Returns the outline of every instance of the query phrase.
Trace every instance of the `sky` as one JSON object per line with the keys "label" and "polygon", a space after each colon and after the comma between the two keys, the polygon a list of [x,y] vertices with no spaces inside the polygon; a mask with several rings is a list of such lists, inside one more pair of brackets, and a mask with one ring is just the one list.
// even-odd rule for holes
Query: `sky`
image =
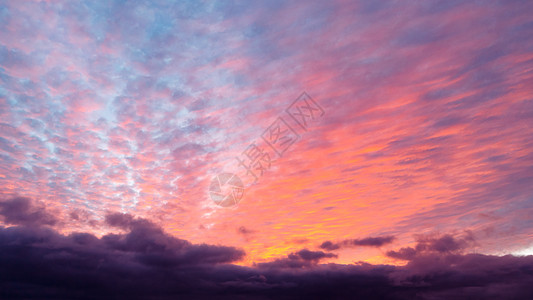
{"label": "sky", "polygon": [[0,296],[11,298],[54,298],[129,295],[129,299],[172,299],[177,295],[198,299],[273,299],[310,298],[443,299],[465,295],[483,298],[533,298],[527,287],[533,284],[533,15],[532,1],[56,1],[0,0],[0,275]]}

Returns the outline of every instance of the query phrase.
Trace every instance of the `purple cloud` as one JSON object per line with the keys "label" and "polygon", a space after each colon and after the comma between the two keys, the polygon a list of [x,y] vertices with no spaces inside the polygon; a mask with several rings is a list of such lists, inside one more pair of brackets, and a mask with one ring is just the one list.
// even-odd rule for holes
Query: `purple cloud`
{"label": "purple cloud", "polygon": [[321,248],[329,251],[336,250],[343,247],[354,247],[358,246],[375,247],[379,247],[393,242],[395,238],[394,236],[385,236],[381,237],[369,237],[361,239],[352,239],[344,240],[340,242],[334,243],[330,241],[326,241],[321,244],[320,247]]}
{"label": "purple cloud", "polygon": [[418,236],[416,245],[414,248],[410,247],[404,247],[396,251],[391,250],[387,252],[388,257],[405,260],[413,260],[418,256],[436,254],[455,254],[460,253],[464,250],[468,249],[468,247],[475,245],[475,239],[471,232],[466,232],[465,237],[455,237],[449,234],[447,234],[440,236]]}
{"label": "purple cloud", "polygon": [[0,216],[3,217],[3,222],[8,224],[30,226],[55,225],[58,221],[54,215],[45,210],[43,203],[37,203],[29,198],[23,197],[15,197],[0,201]]}
{"label": "purple cloud", "polygon": [[[294,298],[319,299],[326,298],[403,299],[474,298],[527,299],[533,296],[530,286],[533,282],[533,256],[526,257],[449,254],[441,248],[440,243],[456,244],[437,239],[429,246],[439,250],[428,256],[416,257],[403,267],[364,264],[356,265],[316,264],[318,260],[334,256],[320,251],[301,250],[290,255],[285,259],[250,268],[227,264],[242,256],[242,252],[234,248],[205,245],[195,245],[170,237],[148,221],[127,216],[114,214],[107,218],[110,224],[131,228],[130,232],[123,234],[111,234],[98,238],[88,233],[60,234],[49,228],[33,227],[20,227],[0,228],[0,297],[9,299],[44,298],[73,298],[88,299],[120,296],[135,299],[154,297],[161,299],[173,299],[180,297],[199,299],[237,299]],[[151,232],[149,239],[142,231]]]}
{"label": "purple cloud", "polygon": [[[474,240],[469,233],[458,239],[450,235],[436,236],[419,236],[417,246],[408,250],[415,252],[406,266],[400,267],[382,265],[358,264],[354,265],[318,264],[322,259],[337,257],[333,254],[304,249],[290,254],[285,258],[251,267],[244,267],[230,264],[244,257],[244,251],[235,248],[203,244],[196,245],[169,235],[151,221],[120,213],[109,213],[105,219],[107,226],[117,227],[128,232],[119,234],[108,234],[99,238],[89,233],[60,234],[46,225],[48,221],[34,214],[32,202],[25,197],[3,202],[4,217],[14,215],[16,220],[24,220],[22,226],[0,228],[0,297],[14,299],[40,298],[45,299],[72,298],[87,299],[115,297],[173,299],[180,297],[195,299],[238,299],[295,298],[318,299],[328,298],[401,299],[475,298],[526,299],[533,297],[533,256],[522,257],[506,256],[501,257],[476,254],[457,254]],[[360,244],[379,245],[373,238],[358,240]],[[42,221],[28,224],[24,222],[31,216]],[[46,216],[46,208],[40,212]]]}

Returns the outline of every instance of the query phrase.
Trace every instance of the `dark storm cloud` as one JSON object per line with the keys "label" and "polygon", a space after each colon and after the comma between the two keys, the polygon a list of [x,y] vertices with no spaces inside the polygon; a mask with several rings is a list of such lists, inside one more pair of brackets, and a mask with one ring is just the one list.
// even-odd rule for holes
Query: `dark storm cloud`
{"label": "dark storm cloud", "polygon": [[[324,259],[338,257],[334,254],[304,249],[290,254],[285,258],[258,265],[252,268],[229,264],[244,257],[243,251],[230,247],[210,245],[196,245],[169,235],[152,222],[126,214],[114,213],[106,215],[106,225],[127,231],[121,234],[109,234],[100,238],[88,233],[61,234],[45,226],[47,212],[44,208],[35,216],[31,202],[27,197],[3,202],[2,211],[12,218],[22,221],[23,226],[0,228],[0,298],[5,299],[183,299],[352,299],[356,298],[369,299],[530,299],[533,295],[530,287],[533,283],[533,256],[523,257],[506,256],[502,257],[473,254],[463,255],[457,254],[474,242],[470,234],[458,239],[450,235],[418,237],[416,248],[405,248],[393,253],[412,253],[408,264],[403,267],[363,264],[350,265],[318,264]],[[381,245],[393,239],[368,238],[355,241],[361,245]],[[33,215],[40,222],[26,222]]]}
{"label": "dark storm cloud", "polygon": [[346,240],[336,243],[330,241],[326,241],[321,244],[320,248],[328,251],[332,251],[344,247],[366,246],[369,247],[380,247],[384,245],[392,242],[396,238],[393,236],[386,236],[382,237],[369,237],[361,239],[352,239]]}
{"label": "dark storm cloud", "polygon": [[286,258],[277,259],[271,262],[257,264],[257,267],[261,269],[299,269],[312,267],[317,265],[319,261],[328,258],[337,258],[338,256],[334,254],[329,253],[325,253],[322,251],[312,251],[307,249],[303,249],[297,252],[289,254]]}
{"label": "dark storm cloud", "polygon": [[330,251],[339,249],[341,247],[336,243],[334,243],[330,241],[324,241],[320,246],[320,248]]}
{"label": "dark storm cloud", "polygon": [[307,261],[317,261],[321,259],[328,258],[337,257],[337,255],[321,252],[323,251],[312,251],[305,249],[304,249],[294,253],[293,253],[289,255],[289,259],[301,259]]}
{"label": "dark storm cloud", "polygon": [[44,206],[39,203],[32,202],[31,199],[23,197],[15,197],[4,200],[0,200],[0,216],[2,216],[4,222],[8,224],[32,226],[45,225],[54,225],[57,221],[54,216],[44,210]]}
{"label": "dark storm cloud", "polygon": [[108,225],[124,229],[129,229],[132,224],[134,223],[134,217],[128,214],[116,213],[112,213],[107,215],[106,216],[105,220]]}
{"label": "dark storm cloud", "polygon": [[129,252],[135,252],[138,260],[145,264],[157,266],[175,266],[209,264],[226,263],[238,260],[244,256],[244,251],[230,247],[206,245],[207,244],[193,245],[187,241],[175,238],[165,233],[162,229],[146,219],[136,218],[128,214],[114,213],[106,216],[106,223],[111,226],[118,227],[129,230],[129,233],[122,235],[110,234],[101,238],[111,249]]}
{"label": "dark storm cloud", "polygon": [[532,299],[533,291],[529,286],[533,283],[533,256],[517,257],[509,255],[501,257],[476,254],[459,255],[455,254],[440,254],[434,253],[420,256],[410,261],[405,267],[399,268],[388,277],[395,283],[404,286],[408,285],[417,290],[417,296],[421,299]]}
{"label": "dark storm cloud", "polygon": [[349,241],[347,242],[357,246],[364,246],[379,247],[392,242],[395,238],[392,236],[386,236],[384,237],[370,237],[362,239]]}
{"label": "dark storm cloud", "polygon": [[410,247],[405,247],[395,251],[388,251],[387,254],[390,257],[403,260],[412,260],[416,257],[422,255],[435,254],[452,254],[459,253],[466,249],[470,246],[474,245],[475,241],[474,236],[469,232],[468,232],[462,237],[455,237],[449,234],[438,236],[420,236],[416,237],[417,243],[414,248]]}

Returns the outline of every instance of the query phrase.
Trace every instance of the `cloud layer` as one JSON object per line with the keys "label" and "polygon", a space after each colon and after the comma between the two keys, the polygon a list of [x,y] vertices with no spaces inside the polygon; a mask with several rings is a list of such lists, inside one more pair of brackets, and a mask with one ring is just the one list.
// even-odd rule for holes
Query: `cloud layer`
{"label": "cloud layer", "polygon": [[[99,238],[89,233],[60,234],[44,224],[38,226],[34,223],[18,226],[0,228],[0,297],[8,299],[52,298],[57,299],[113,299],[117,297],[132,299],[175,299],[179,297],[190,299],[292,299],[299,297],[310,299],[338,298],[391,299],[527,299],[533,296],[530,286],[533,282],[533,256],[522,257],[473,254],[462,255],[455,253],[462,241],[449,236],[421,238],[408,264],[402,267],[361,263],[349,265],[322,264],[318,262],[335,254],[304,249],[277,260],[251,267],[230,264],[243,258],[244,252],[236,248],[203,244],[194,244],[171,236],[148,220],[113,212],[105,218],[108,226],[122,229],[126,232],[105,235]],[[3,210],[4,218],[21,213]],[[27,203],[24,198],[17,198],[8,203]]]}
{"label": "cloud layer", "polygon": [[321,244],[320,248],[331,251],[336,250],[342,247],[354,247],[359,246],[376,247],[380,247],[387,244],[391,243],[396,238],[393,236],[386,236],[382,237],[369,237],[361,239],[355,239],[345,240],[340,242],[334,243],[330,241],[326,241]]}
{"label": "cloud layer", "polygon": [[[390,250],[407,259],[420,252],[454,254],[454,245],[442,240],[443,248],[430,242],[413,241],[413,235],[438,232],[456,237],[469,230],[476,239],[476,244],[465,242],[469,250],[490,256],[529,251],[533,232],[533,97],[533,1],[340,1],[178,1],[83,1],[12,1],[0,2],[0,197],[11,200],[17,195],[39,200],[49,213],[28,209],[23,202],[1,204],[0,210],[7,215],[0,222],[29,227],[49,226],[64,235],[83,231],[100,239],[114,231],[105,221],[110,211],[147,219],[170,235],[189,241],[191,245],[216,244],[244,250],[246,254],[238,264],[250,266],[281,260],[290,264],[315,264],[305,260],[288,258],[304,249],[313,252],[331,250],[336,257],[326,257],[316,263],[350,264],[359,260],[374,264],[400,264],[407,261],[393,259]],[[235,159],[254,143],[269,149],[260,136],[281,116],[300,137],[282,156],[274,155],[272,165],[254,186],[247,188],[238,207],[220,208],[209,197],[210,182],[219,172],[245,172]],[[304,90],[324,109],[323,115],[303,129],[285,111]],[[116,217],[117,230],[135,232],[136,218]],[[184,253],[169,254],[169,262],[185,259]],[[364,240],[368,238],[394,237],[394,240]]]}

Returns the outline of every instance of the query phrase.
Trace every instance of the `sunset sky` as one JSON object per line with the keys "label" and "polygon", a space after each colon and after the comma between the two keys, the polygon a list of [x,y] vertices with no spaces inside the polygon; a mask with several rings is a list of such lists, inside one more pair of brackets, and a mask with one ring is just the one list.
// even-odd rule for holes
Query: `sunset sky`
{"label": "sunset sky", "polygon": [[[125,256],[101,269],[127,265],[124,270],[146,270],[154,262],[176,259],[171,271],[182,270],[181,260],[199,262],[186,268],[217,270],[205,278],[236,293],[252,293],[269,290],[283,271],[297,282],[311,273],[336,272],[340,274],[381,274],[399,288],[413,274],[424,274],[458,265],[508,266],[524,272],[518,279],[495,284],[522,300],[521,287],[533,284],[533,24],[533,1],[51,1],[0,1],[0,253],[0,294],[15,298],[42,294],[44,290],[26,294],[19,291],[29,287],[51,285],[58,288],[46,296],[63,298],[61,283],[41,283],[42,277],[20,275],[5,257],[22,260],[29,269],[44,265],[51,266],[42,274],[64,276],[62,262],[76,270],[76,266],[58,248],[69,247],[71,255],[103,255],[98,264],[108,264],[107,253],[121,250]],[[213,201],[210,191],[211,181],[222,173],[236,174],[246,187],[238,204],[224,207]],[[238,160],[253,145],[268,153],[269,163],[254,183]],[[280,122],[292,135],[282,156],[266,143],[265,136]],[[306,101],[315,106],[304,127],[290,115]],[[29,260],[13,252],[14,247],[51,252]],[[74,277],[99,277],[79,265]],[[126,242],[148,241],[151,246],[136,248]],[[428,261],[435,269],[423,266],[427,257],[440,257],[439,263]],[[125,243],[122,248],[109,245],[115,238]],[[227,274],[238,274],[233,281],[224,279]],[[80,238],[89,247],[79,250]],[[39,236],[47,246],[33,243]],[[492,285],[490,279],[475,286]],[[138,260],[140,251],[150,257]],[[467,289],[475,295],[482,290]]]}

